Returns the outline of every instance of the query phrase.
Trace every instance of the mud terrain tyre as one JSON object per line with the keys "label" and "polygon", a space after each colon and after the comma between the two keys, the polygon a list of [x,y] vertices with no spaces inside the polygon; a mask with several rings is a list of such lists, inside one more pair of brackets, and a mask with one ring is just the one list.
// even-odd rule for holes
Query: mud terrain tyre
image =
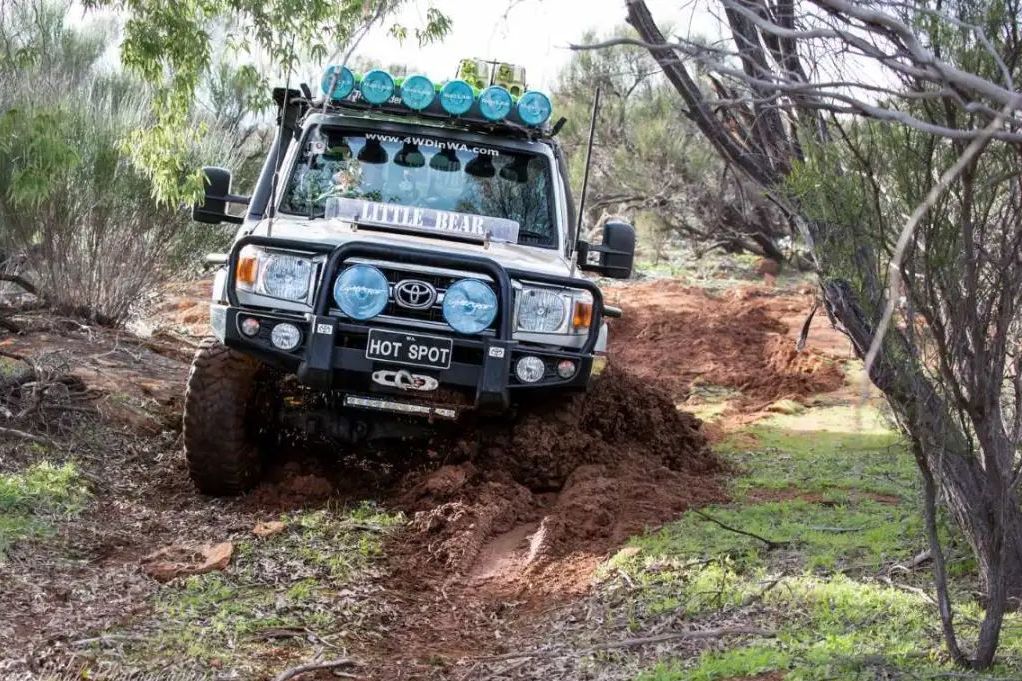
{"label": "mud terrain tyre", "polygon": [[186,460],[190,476],[199,491],[207,495],[226,496],[239,494],[249,489],[258,481],[263,465],[261,441],[258,424],[272,422],[267,413],[258,414],[266,407],[265,390],[260,389],[266,383],[265,370],[257,361],[215,342],[196,351],[189,373],[184,406],[183,429]]}

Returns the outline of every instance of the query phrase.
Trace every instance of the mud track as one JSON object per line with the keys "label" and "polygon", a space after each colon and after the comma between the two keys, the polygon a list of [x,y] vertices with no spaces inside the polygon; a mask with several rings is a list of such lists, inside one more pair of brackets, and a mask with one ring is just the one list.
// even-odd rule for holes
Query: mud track
{"label": "mud track", "polygon": [[385,594],[395,597],[404,616],[386,624],[392,635],[372,653],[377,679],[416,678],[425,659],[434,667],[471,655],[505,652],[520,621],[588,590],[597,564],[627,537],[660,524],[689,508],[723,499],[722,466],[709,450],[696,419],[676,409],[669,395],[613,368],[598,380],[591,393],[561,403],[532,406],[513,429],[492,433],[470,445],[463,441],[447,449],[457,457],[438,469],[409,474],[402,480],[394,501],[412,520],[388,551],[390,569]]}
{"label": "mud track", "polygon": [[795,340],[813,304],[810,289],[794,294],[781,295],[755,286],[716,292],[689,287],[677,281],[663,280],[609,289],[607,299],[623,307],[626,315],[611,326],[611,351],[616,362],[638,377],[653,380],[682,400],[693,387],[708,385],[729,388],[741,392],[741,408],[748,411],[781,399],[805,400],[815,394],[836,390],[843,382],[843,373],[835,358],[848,355],[848,342],[830,327],[822,310],[814,317],[807,349],[796,353]]}

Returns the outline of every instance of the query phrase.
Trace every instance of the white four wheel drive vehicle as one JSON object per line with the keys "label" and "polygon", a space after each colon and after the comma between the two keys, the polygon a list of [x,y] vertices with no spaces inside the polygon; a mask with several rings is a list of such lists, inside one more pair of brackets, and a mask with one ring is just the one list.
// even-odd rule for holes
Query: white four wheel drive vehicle
{"label": "white four wheel drive vehicle", "polygon": [[[576,211],[568,185],[566,158],[554,138],[559,125],[550,126],[551,100],[516,83],[495,84],[497,76],[522,70],[491,63],[483,81],[478,70],[437,87],[421,74],[398,79],[379,69],[360,76],[334,66],[323,75],[323,98],[313,99],[310,90],[275,89],[279,128],[251,197],[232,195],[229,171],[206,167],[206,196],[192,214],[201,223],[238,223],[239,230],[214,284],[210,323],[218,341],[198,352],[189,375],[184,417],[185,448],[191,477],[204,494],[235,494],[253,485],[275,438],[285,431],[345,443],[423,434],[466,413],[506,415],[527,398],[585,389],[607,341],[605,318],[619,313],[604,306],[600,289],[576,270],[625,279],[631,275],[635,236],[630,224],[607,222],[600,246],[578,240]],[[248,206],[244,217],[226,212],[229,202]]]}

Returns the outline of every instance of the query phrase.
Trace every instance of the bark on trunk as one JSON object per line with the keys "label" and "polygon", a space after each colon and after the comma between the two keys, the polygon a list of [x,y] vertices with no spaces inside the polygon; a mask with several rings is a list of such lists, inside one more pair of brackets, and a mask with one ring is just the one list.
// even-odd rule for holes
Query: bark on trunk
{"label": "bark on trunk", "polygon": [[[949,512],[973,549],[984,585],[991,586],[1001,567],[997,558],[1003,547],[1005,558],[1003,565],[1006,590],[1009,598],[1022,599],[1022,509],[1014,499],[993,499],[988,492],[987,475],[953,415],[954,411],[914,361],[906,340],[897,330],[891,329],[887,333],[888,349],[879,354],[870,371],[870,379],[887,397],[893,408],[919,442],[922,454],[942,492]],[[846,330],[860,359],[865,356],[873,337],[873,327],[851,289],[844,281],[831,281],[824,284],[824,293],[828,309]],[[904,358],[897,363],[891,360],[892,355]],[[998,536],[1004,536],[1003,546]]]}

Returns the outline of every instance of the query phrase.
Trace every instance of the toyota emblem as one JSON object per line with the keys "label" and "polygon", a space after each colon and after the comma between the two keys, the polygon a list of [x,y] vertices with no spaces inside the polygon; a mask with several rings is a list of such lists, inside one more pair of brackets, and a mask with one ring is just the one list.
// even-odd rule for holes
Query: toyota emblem
{"label": "toyota emblem", "polygon": [[394,287],[394,294],[395,302],[401,307],[414,310],[423,310],[431,308],[437,299],[437,292],[434,286],[424,281],[410,279],[401,281]]}

